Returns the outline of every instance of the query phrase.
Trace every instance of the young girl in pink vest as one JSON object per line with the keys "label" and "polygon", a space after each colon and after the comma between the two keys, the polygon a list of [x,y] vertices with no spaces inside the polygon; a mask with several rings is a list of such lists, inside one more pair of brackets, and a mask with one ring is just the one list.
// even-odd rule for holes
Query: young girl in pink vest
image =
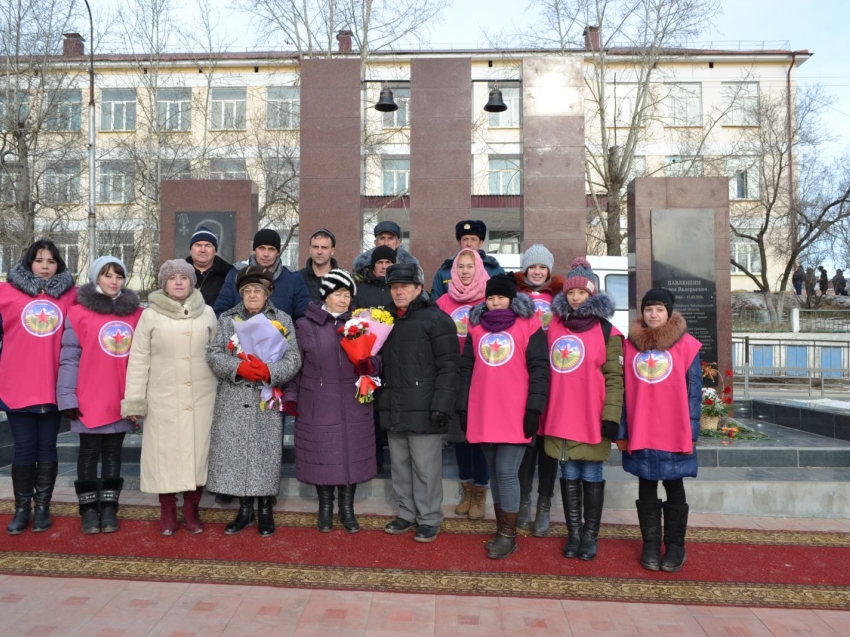
{"label": "young girl in pink vest", "polygon": [[6,412],[14,444],[14,456],[11,470],[15,504],[15,514],[6,531],[13,536],[25,530],[32,516],[32,500],[36,503],[32,529],[35,533],[45,531],[51,526],[50,505],[58,468],[57,437],[62,416],[57,407],[56,386],[62,335],[67,311],[76,301],[74,280],[53,241],[42,239],[32,244],[21,261],[10,269],[6,283],[0,283],[0,340],[3,344],[0,359],[0,409]]}
{"label": "young girl in pink vest", "polygon": [[[696,442],[698,438],[701,406],[702,380],[699,356],[700,342],[688,334],[685,319],[673,310],[675,296],[664,287],[648,290],[641,303],[641,315],[632,321],[625,347],[625,410],[616,442],[623,454],[623,468],[639,478],[639,496],[636,503],[643,542],[641,564],[648,570],[680,571],[685,561],[685,539],[689,508],[686,501],[683,477],[697,477]],[[667,497],[663,505],[656,495],[659,479],[663,482]],[[661,561],[662,511],[663,509],[665,555]]]}
{"label": "young girl in pink vest", "polygon": [[[462,352],[468,331],[469,315],[472,308],[484,300],[485,289],[489,276],[477,251],[470,249],[462,249],[457,254],[452,265],[448,292],[437,299],[436,304],[453,319],[457,330],[460,351]],[[455,417],[450,421],[447,439],[454,444],[455,453],[462,490],[462,499],[455,509],[457,515],[467,516],[471,519],[483,519],[490,476],[486,460],[479,446],[468,443]]]}
{"label": "young girl in pink vest", "polygon": [[538,318],[534,316],[532,302],[527,295],[517,295],[515,278],[510,275],[498,275],[487,281],[486,302],[476,305],[470,314],[470,325],[461,362],[461,383],[458,396],[458,410],[461,424],[470,443],[481,445],[493,477],[492,492],[498,528],[497,533],[486,545],[490,559],[504,559],[516,551],[517,521],[520,493],[518,471],[527,446],[534,443],[547,397],[549,372],[545,336]]}
{"label": "young girl in pink vest", "polygon": [[623,403],[623,335],[607,321],[614,314],[615,304],[609,295],[598,292],[595,275],[586,259],[576,258],[561,292],[555,297],[552,304],[554,316],[547,333],[550,373],[549,402],[543,422],[546,455],[561,462],[561,490],[568,530],[568,539],[562,552],[565,558],[595,559],[604,499],[603,462],[610,458],[611,441],[617,434]]}
{"label": "young girl in pink vest", "polygon": [[[89,283],[79,288],[77,295],[79,303],[69,310],[63,336],[57,390],[58,407],[70,421],[71,431],[79,434],[80,444],[78,460],[76,489],[84,534],[106,533],[118,531],[118,498],[123,485],[121,474],[121,456],[124,437],[134,426],[130,420],[121,417],[120,404],[124,396],[127,363],[135,329],[142,311],[138,297],[133,291],[124,289],[128,270],[121,260],[112,256],[104,256],[95,260],[89,271]],[[102,463],[100,481],[97,475],[98,460]]]}

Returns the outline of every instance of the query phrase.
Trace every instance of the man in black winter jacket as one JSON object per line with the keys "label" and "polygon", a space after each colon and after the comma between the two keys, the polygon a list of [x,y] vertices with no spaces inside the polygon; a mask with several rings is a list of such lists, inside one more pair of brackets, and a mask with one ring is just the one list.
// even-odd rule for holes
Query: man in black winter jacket
{"label": "man in black winter jacket", "polygon": [[332,270],[338,268],[338,264],[334,258],[336,239],[332,232],[323,227],[310,237],[310,257],[307,261],[305,267],[299,270],[313,301],[322,301],[320,291],[322,278]]}
{"label": "man in black winter jacket", "polygon": [[389,267],[397,262],[397,251],[387,246],[378,246],[371,252],[371,268],[366,272],[362,282],[358,284],[355,299],[355,308],[367,308],[378,307],[389,308],[392,302],[389,286],[386,279],[386,271]]}
{"label": "man in black winter jacket", "polygon": [[388,267],[387,276],[393,300],[390,310],[395,317],[394,326],[381,351],[383,361],[382,384],[379,405],[381,427],[387,432],[391,459],[393,487],[399,502],[399,516],[384,528],[387,533],[400,534],[417,527],[414,539],[420,542],[430,542],[436,539],[442,519],[442,439],[455,406],[459,381],[459,349],[456,328],[451,318],[423,296],[424,277],[421,268],[409,262]]}
{"label": "man in black winter jacket", "polygon": [[217,255],[218,239],[216,235],[204,226],[200,226],[190,239],[190,255],[185,260],[194,267],[197,281],[196,287],[201,292],[206,305],[213,306],[230,271],[235,270],[234,266]]}

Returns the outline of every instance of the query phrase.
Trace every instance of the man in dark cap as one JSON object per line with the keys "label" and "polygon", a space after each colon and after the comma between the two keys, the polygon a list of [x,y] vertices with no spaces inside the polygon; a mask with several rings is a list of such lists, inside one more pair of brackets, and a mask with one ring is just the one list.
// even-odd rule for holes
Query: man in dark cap
{"label": "man in dark cap", "polygon": [[358,286],[358,292],[355,298],[355,306],[359,308],[380,307],[388,308],[392,301],[388,284],[386,280],[386,269],[397,262],[397,251],[387,246],[378,246],[371,251],[370,268],[366,272],[362,282]]}
{"label": "man in dark cap", "polygon": [[[478,251],[486,271],[491,277],[500,274],[504,274],[504,270],[495,257],[486,253],[483,248],[487,232],[486,224],[480,220],[461,220],[456,225],[456,239],[458,243],[459,249],[470,249]],[[455,254],[451,257],[445,260],[441,267],[435,274],[432,284],[431,299],[435,301],[448,291],[448,285],[451,280],[451,272]]]}
{"label": "man in dark cap", "polygon": [[321,228],[310,236],[310,256],[307,260],[306,265],[299,272],[303,278],[313,301],[322,301],[320,292],[321,279],[333,269],[338,269],[338,264],[333,257],[336,245],[335,235],[329,230],[325,228]]}
{"label": "man in dark cap", "polygon": [[259,265],[270,271],[274,280],[274,291],[269,299],[275,308],[283,311],[295,320],[303,316],[311,298],[303,277],[297,272],[293,272],[284,267],[280,259],[281,241],[280,235],[276,231],[267,228],[257,232],[253,241],[253,254],[248,260],[235,264],[235,269],[229,273],[214,306],[216,316],[236,306],[241,300],[236,287],[236,271],[250,265]]}
{"label": "man in dark cap", "polygon": [[452,319],[434,303],[423,296],[424,275],[420,267],[411,263],[391,265],[386,271],[393,301],[389,309],[395,318],[393,329],[381,351],[383,362],[381,395],[378,400],[381,427],[388,435],[392,473],[392,482],[399,504],[399,515],[384,528],[388,534],[401,534],[416,528],[414,539],[419,542],[430,542],[436,539],[442,519],[442,435],[446,433],[450,415],[454,411],[459,381],[459,348],[456,328]]}
{"label": "man in dark cap", "polygon": [[[402,245],[402,232],[399,225],[392,221],[386,220],[378,223],[374,229],[374,246],[386,246],[397,251],[397,258],[396,263],[412,263],[419,266],[419,261],[408,252]],[[371,257],[374,247],[362,253],[355,259],[352,270],[358,284],[362,282],[371,268]]]}
{"label": "man in dark cap", "polygon": [[204,226],[200,226],[194,233],[190,240],[190,255],[185,259],[188,263],[194,266],[196,278],[196,287],[201,292],[206,305],[213,306],[230,271],[234,270],[234,266],[217,255],[218,243],[218,238],[214,233]]}

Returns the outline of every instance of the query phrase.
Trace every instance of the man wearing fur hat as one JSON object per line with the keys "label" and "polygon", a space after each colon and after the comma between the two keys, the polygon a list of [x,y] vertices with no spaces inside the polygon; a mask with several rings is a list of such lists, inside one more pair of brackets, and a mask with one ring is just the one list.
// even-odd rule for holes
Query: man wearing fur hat
{"label": "man wearing fur hat", "polygon": [[[483,248],[487,232],[486,224],[480,220],[462,220],[457,223],[455,230],[459,249],[471,249],[477,251],[481,257],[486,271],[492,277],[505,272],[496,258],[486,253]],[[454,259],[454,255],[444,261],[440,269],[435,273],[432,284],[431,298],[435,301],[448,291],[448,285],[451,280],[451,272]]]}
{"label": "man wearing fur hat", "polygon": [[368,272],[373,268],[372,258],[373,252],[378,246],[386,246],[396,251],[397,257],[395,263],[410,263],[418,266],[420,262],[402,246],[402,232],[399,225],[392,221],[386,220],[378,223],[374,229],[374,243],[375,247],[368,250],[359,255],[354,261],[353,268],[355,279],[358,284],[365,280]]}
{"label": "man wearing fur hat", "polygon": [[217,255],[218,238],[214,233],[204,226],[200,226],[190,238],[190,255],[184,260],[195,268],[196,285],[203,297],[206,305],[213,306],[226,280],[228,274],[235,269],[232,264]]}

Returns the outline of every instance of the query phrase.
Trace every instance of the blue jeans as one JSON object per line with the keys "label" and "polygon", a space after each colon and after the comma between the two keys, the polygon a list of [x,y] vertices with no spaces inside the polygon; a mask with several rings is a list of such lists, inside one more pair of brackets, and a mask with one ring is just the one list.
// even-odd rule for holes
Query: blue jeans
{"label": "blue jeans", "polygon": [[13,465],[32,465],[38,462],[58,462],[57,438],[62,416],[58,410],[44,412],[32,412],[14,411],[6,412],[14,444]]}
{"label": "blue jeans", "polygon": [[493,474],[494,478],[491,489],[493,504],[500,504],[503,511],[507,513],[518,513],[520,498],[519,468],[524,456],[526,445],[516,444],[502,444],[482,443],[481,447]]}
{"label": "blue jeans", "polygon": [[560,462],[561,475],[562,479],[569,480],[581,480],[587,482],[603,482],[603,462],[587,461],[569,460],[565,462]]}
{"label": "blue jeans", "polygon": [[456,459],[458,466],[459,477],[462,482],[472,482],[478,486],[488,486],[490,476],[487,461],[481,449],[480,445],[462,442],[454,444]]}

